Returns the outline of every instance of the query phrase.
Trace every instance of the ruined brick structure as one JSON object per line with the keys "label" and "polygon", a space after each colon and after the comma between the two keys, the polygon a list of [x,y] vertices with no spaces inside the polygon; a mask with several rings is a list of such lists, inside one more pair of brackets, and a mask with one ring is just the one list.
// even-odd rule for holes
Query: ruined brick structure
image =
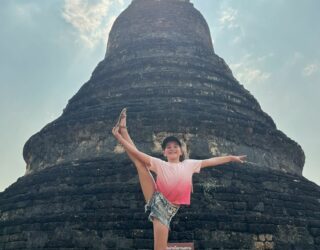
{"label": "ruined brick structure", "polygon": [[193,176],[194,190],[190,207],[183,207],[173,221],[169,241],[193,241],[196,249],[301,249],[305,250],[320,249],[320,187],[303,177],[304,154],[300,146],[277,129],[271,117],[262,111],[258,102],[235,78],[223,59],[215,54],[208,26],[202,15],[186,0],[134,0],[117,18],[110,33],[105,58],[98,64],[91,77],[71,99],[60,117],[49,124],[27,141],[24,148],[24,158],[27,164],[26,174],[0,194],[0,249],[152,249],[153,243],[152,225],[144,212],[144,203],[135,168],[111,134],[111,130],[122,107],[128,107],[128,126],[133,139],[139,149],[154,156],[161,157],[160,143],[165,136],[173,134],[181,138],[189,158],[200,159],[227,154],[246,154],[254,164],[228,164],[214,168],[203,169],[201,174]]}

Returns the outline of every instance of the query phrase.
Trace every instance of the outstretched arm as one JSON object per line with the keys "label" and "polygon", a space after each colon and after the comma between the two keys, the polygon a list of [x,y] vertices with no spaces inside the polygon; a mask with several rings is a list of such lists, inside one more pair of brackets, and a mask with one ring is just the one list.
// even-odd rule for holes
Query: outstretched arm
{"label": "outstretched arm", "polygon": [[236,162],[243,163],[246,157],[246,155],[238,156],[228,155],[230,156],[215,157],[208,159],[202,161],[201,168],[208,167],[212,167],[223,164],[230,162]]}
{"label": "outstretched arm", "polygon": [[150,164],[150,159],[152,158],[148,155],[140,151],[133,145],[122,137],[123,136],[119,133],[119,129],[118,127],[114,127],[112,130],[112,132],[115,137],[122,145],[126,151],[127,152],[130,154],[131,154],[139,160],[148,165]]}

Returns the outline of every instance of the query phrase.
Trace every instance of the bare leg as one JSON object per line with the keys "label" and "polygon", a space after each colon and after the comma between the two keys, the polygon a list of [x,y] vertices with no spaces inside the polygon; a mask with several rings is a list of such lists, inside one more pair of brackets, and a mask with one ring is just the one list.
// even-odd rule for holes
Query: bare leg
{"label": "bare leg", "polygon": [[[144,163],[139,160],[131,154],[127,152],[128,156],[133,162],[137,169],[140,183],[144,196],[145,200],[148,201],[150,200],[155,190],[155,182],[153,177],[150,172],[146,167]],[[154,250],[167,250],[167,243],[168,239],[169,229],[158,220],[155,217],[153,220],[154,242]],[[127,130],[126,123],[126,114],[125,111],[120,119],[119,126],[119,131],[123,138],[133,145],[135,145],[130,136]]]}
{"label": "bare leg", "polygon": [[168,238],[169,230],[167,227],[168,226],[163,225],[158,219],[154,218],[153,221],[154,240],[154,249],[157,250],[165,250],[167,247]]}
{"label": "bare leg", "polygon": [[[139,160],[131,154],[127,152],[127,153],[129,157],[133,162],[137,169],[140,183],[145,200],[148,201],[150,200],[155,190],[155,182],[153,177],[149,171],[146,167],[144,163]],[[130,143],[135,146],[131,138],[128,133],[126,126],[126,114],[125,111],[120,120],[120,133],[123,137],[126,140]]]}

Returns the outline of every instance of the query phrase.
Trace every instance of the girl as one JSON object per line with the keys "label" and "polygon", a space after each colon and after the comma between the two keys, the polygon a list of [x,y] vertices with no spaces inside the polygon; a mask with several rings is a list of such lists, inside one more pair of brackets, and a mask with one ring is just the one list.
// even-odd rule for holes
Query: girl
{"label": "girl", "polygon": [[[154,250],[163,250],[167,248],[168,235],[170,228],[170,222],[172,218],[176,213],[181,205],[190,205],[190,197],[192,186],[192,177],[193,173],[199,173],[202,168],[211,167],[230,162],[236,162],[243,163],[246,156],[228,156],[218,157],[202,160],[184,160],[184,157],[180,141],[176,137],[172,136],[165,138],[162,144],[163,154],[166,157],[167,161],[152,157],[138,150],[135,146],[128,133],[126,125],[126,107],[121,112],[117,123],[113,129],[112,132],[115,137],[123,146],[129,157],[133,162],[137,169],[140,183],[146,203],[145,210],[150,210],[149,220],[153,223],[154,239]],[[155,182],[149,170],[153,171],[157,176],[157,181]]]}

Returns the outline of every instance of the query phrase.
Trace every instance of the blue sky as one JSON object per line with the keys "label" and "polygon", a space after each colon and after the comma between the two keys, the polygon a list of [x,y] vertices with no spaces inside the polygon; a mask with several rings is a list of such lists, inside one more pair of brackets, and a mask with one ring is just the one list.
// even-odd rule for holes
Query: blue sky
{"label": "blue sky", "polygon": [[[25,165],[22,155],[23,146],[28,138],[60,115],[67,102],[90,77],[93,70],[104,57],[108,33],[114,20],[131,1],[127,0],[48,0],[44,1],[32,0],[1,0],[0,5],[0,89],[0,110],[1,114],[0,129],[0,154],[1,158],[0,177],[0,192],[25,174]],[[303,175],[320,185],[319,163],[320,159],[320,117],[317,109],[320,105],[320,17],[318,13],[320,1],[316,0],[229,0],[193,0],[194,6],[203,14],[209,25],[216,53],[226,61],[236,77],[256,98],[264,111],[271,115],[278,128],[302,146],[306,155],[306,160]]]}

